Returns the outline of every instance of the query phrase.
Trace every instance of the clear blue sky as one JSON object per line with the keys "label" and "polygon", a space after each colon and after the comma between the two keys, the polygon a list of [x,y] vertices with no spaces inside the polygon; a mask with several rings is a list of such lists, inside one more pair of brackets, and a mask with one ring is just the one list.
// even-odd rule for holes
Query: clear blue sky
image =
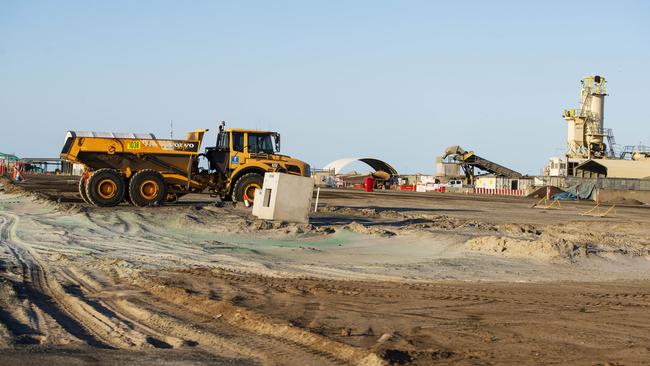
{"label": "clear blue sky", "polygon": [[[650,144],[650,2],[644,1],[264,1],[0,1],[0,151],[26,156],[58,156],[67,129],[168,134],[171,119],[177,133],[198,128],[216,129],[218,121],[225,119],[230,126],[272,129],[283,133],[283,151],[319,167],[336,158],[368,155],[386,160],[402,172],[434,172],[435,158],[446,146],[457,144],[522,172],[537,173],[550,156],[564,153],[566,127],[560,111],[577,105],[580,78],[589,74],[602,74],[609,82],[605,124],[613,129],[620,144]],[[206,142],[214,144],[214,134]]]}

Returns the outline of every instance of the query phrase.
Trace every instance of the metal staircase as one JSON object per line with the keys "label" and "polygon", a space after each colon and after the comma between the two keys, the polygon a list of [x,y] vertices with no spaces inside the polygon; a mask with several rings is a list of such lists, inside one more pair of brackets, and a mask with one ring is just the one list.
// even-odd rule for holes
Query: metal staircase
{"label": "metal staircase", "polygon": [[620,146],[616,144],[615,138],[612,129],[608,128],[609,129],[605,129],[604,133],[607,139],[608,152],[608,156],[611,158],[617,158],[615,157],[621,153],[621,151]]}

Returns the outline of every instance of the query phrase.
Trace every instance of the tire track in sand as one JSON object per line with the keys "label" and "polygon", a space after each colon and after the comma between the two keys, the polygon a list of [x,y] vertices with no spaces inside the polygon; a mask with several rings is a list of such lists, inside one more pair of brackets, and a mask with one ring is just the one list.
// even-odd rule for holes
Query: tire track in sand
{"label": "tire track in sand", "polygon": [[[79,324],[56,300],[48,282],[48,278],[43,269],[25,248],[12,242],[12,230],[15,220],[12,216],[0,215],[0,243],[5,247],[20,266],[22,275],[22,282],[18,287],[22,290],[20,295],[25,297],[38,308],[52,318],[68,333],[92,346],[102,348],[111,348],[109,345],[99,339],[84,327]],[[16,323],[9,322],[5,324],[14,335],[20,336],[30,336],[37,331],[16,321]],[[47,334],[47,329],[41,329],[42,333]]]}
{"label": "tire track in sand", "polygon": [[[185,302],[177,302],[178,297],[174,295],[175,290],[155,285],[158,291],[153,294],[140,290],[134,296],[133,292],[115,296],[110,294],[110,285],[97,281],[86,271],[74,269],[65,271],[66,278],[78,284],[88,291],[89,297],[101,297],[105,305],[127,321],[146,326],[149,332],[175,347],[196,347],[207,352],[225,357],[236,358],[242,357],[256,359],[264,365],[346,365],[355,363],[338,357],[330,351],[321,350],[320,347],[311,347],[285,337],[280,337],[234,325],[227,321],[228,313],[218,317],[208,311],[200,311]],[[124,291],[123,287],[118,286],[120,291]]]}
{"label": "tire track in sand", "polygon": [[[24,285],[29,288],[28,298],[41,298],[39,305],[68,332],[91,346],[102,348],[123,348],[146,347],[167,348],[196,347],[214,354],[233,358],[242,357],[256,359],[266,365],[283,365],[300,364],[343,365],[356,363],[315,347],[311,347],[293,339],[280,337],[224,322],[177,303],[165,301],[159,297],[143,293],[136,298],[125,298],[106,296],[107,285],[95,281],[81,269],[59,269],[46,267],[39,259],[38,254],[19,238],[15,231],[20,218],[10,214],[0,214],[2,229],[2,245],[8,249],[24,269],[25,274]],[[383,362],[370,362],[370,364],[380,364]]]}
{"label": "tire track in sand", "polygon": [[1,214],[2,221],[0,229],[2,246],[6,247],[22,268],[23,277],[21,286],[25,292],[25,297],[54,320],[68,333],[80,340],[93,347],[109,349],[120,348],[145,347],[150,346],[155,347],[159,344],[153,340],[147,335],[134,330],[132,325],[121,321],[118,316],[104,307],[98,302],[86,301],[81,288],[73,286],[67,286],[58,282],[38,258],[36,253],[16,235],[16,226],[20,220],[18,216],[7,214]]}

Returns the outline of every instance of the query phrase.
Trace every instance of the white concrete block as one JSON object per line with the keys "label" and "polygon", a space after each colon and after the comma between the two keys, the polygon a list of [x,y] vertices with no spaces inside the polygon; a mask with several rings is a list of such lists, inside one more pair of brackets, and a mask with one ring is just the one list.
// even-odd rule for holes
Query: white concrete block
{"label": "white concrete block", "polygon": [[262,219],[271,220],[304,223],[308,223],[314,184],[311,178],[282,173],[266,173],[265,175],[262,189],[258,189],[255,194],[255,198],[253,206],[253,215]]}

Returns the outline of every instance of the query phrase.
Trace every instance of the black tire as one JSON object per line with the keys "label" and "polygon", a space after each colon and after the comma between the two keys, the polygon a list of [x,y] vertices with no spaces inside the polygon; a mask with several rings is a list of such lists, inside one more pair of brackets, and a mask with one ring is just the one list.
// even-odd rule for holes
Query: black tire
{"label": "black tire", "polygon": [[237,180],[233,189],[232,196],[232,202],[244,202],[244,199],[248,199],[251,204],[254,202],[254,189],[262,189],[263,183],[263,176],[258,173],[247,173],[242,176]]}
{"label": "black tire", "polygon": [[129,197],[132,204],[137,207],[156,206],[162,205],[165,201],[167,188],[163,177],[158,171],[146,169],[137,172],[130,178],[129,187]]}
{"label": "black tire", "polygon": [[86,197],[91,204],[102,207],[110,207],[118,205],[122,202],[126,185],[123,178],[116,170],[107,168],[95,171],[87,180],[85,189],[86,191]]}
{"label": "black tire", "polygon": [[86,192],[86,180],[84,176],[81,176],[78,185],[78,192],[85,203],[92,204],[88,199]]}

